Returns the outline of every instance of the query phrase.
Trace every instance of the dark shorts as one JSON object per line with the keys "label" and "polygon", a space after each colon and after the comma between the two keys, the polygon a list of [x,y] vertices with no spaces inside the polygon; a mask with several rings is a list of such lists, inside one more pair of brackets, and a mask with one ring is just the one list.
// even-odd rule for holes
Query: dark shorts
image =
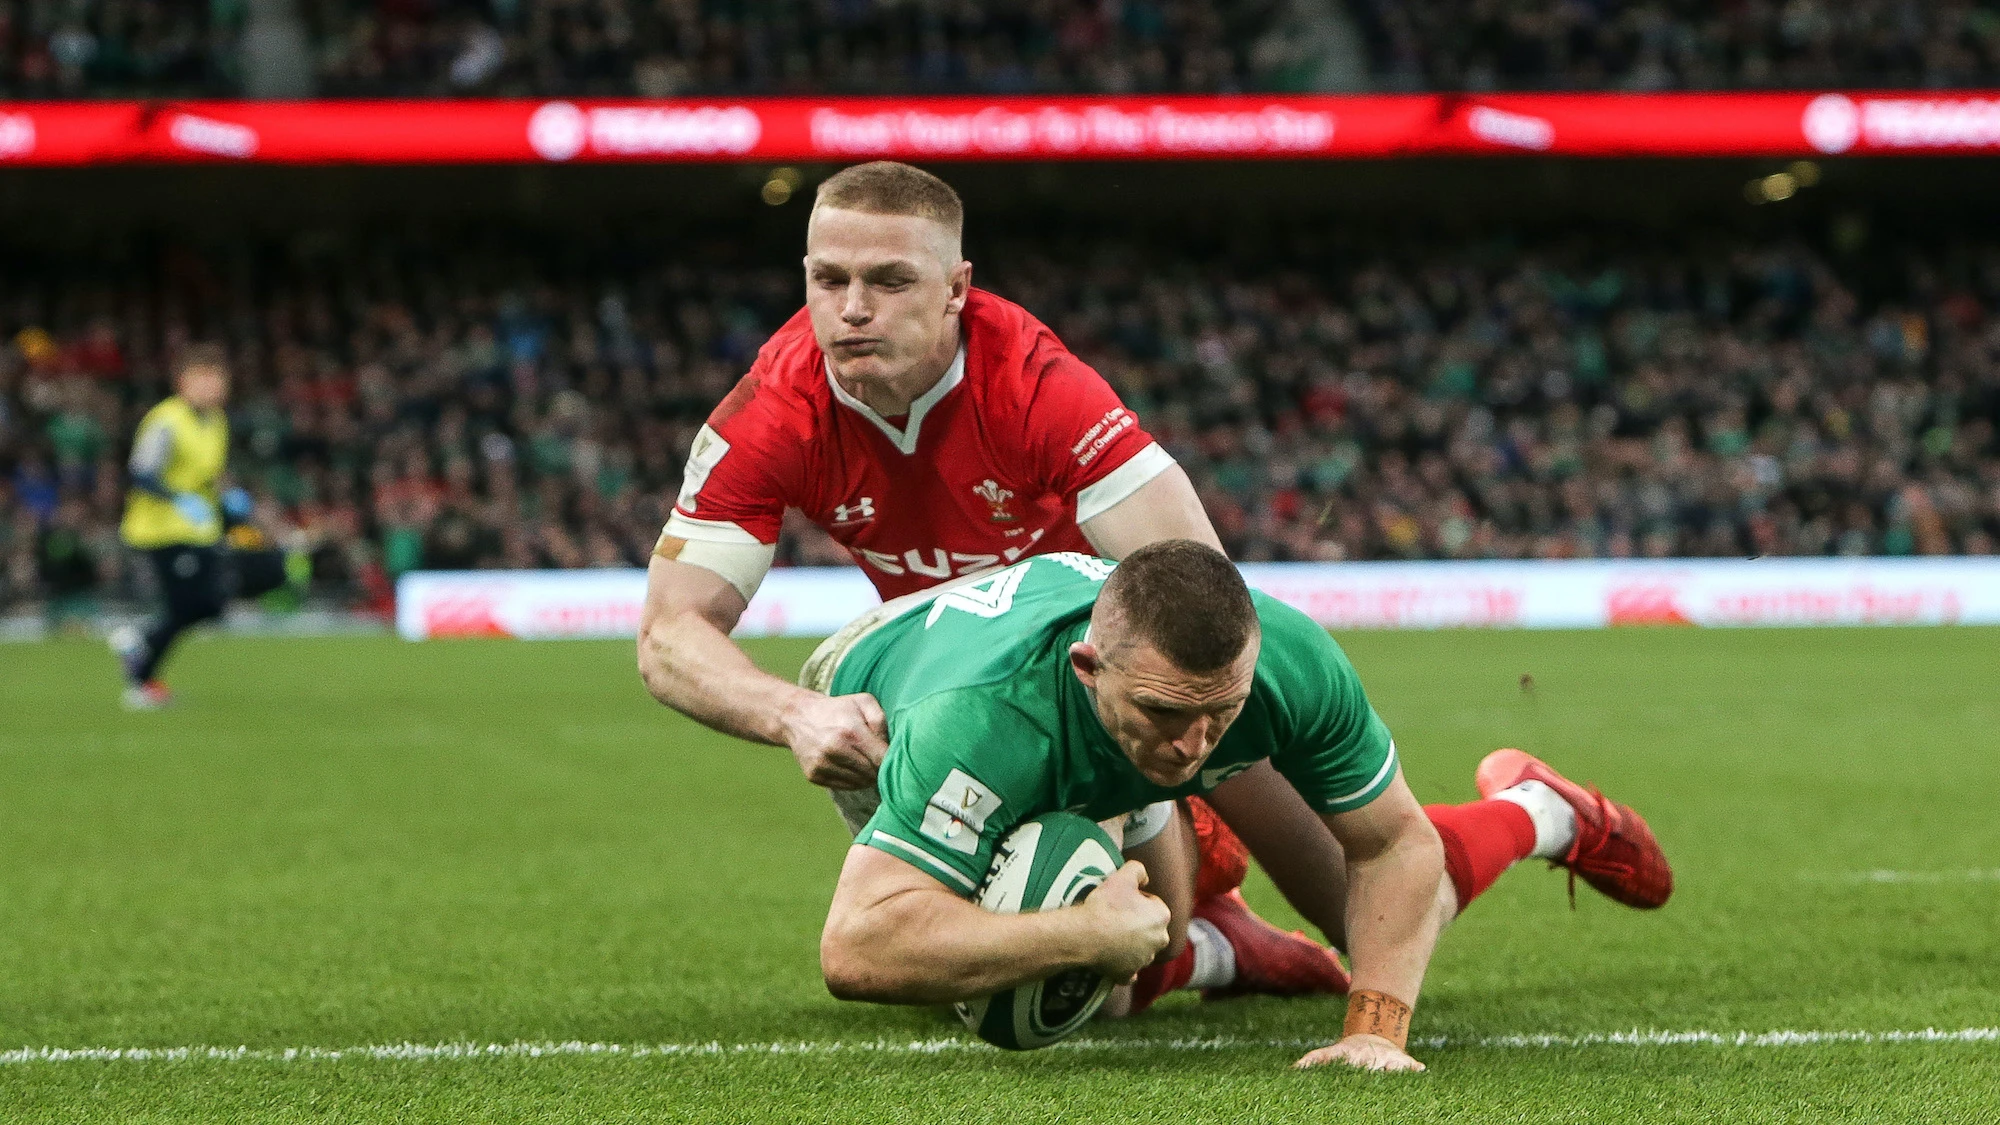
{"label": "dark shorts", "polygon": [[220,615],[227,599],[224,582],[222,551],[214,546],[178,545],[148,550],[169,617],[185,621],[197,621]]}
{"label": "dark shorts", "polygon": [[169,615],[184,621],[197,621],[219,616],[229,599],[236,597],[255,597],[284,585],[286,579],[283,553],[275,550],[228,550],[215,546],[173,546],[148,550]]}

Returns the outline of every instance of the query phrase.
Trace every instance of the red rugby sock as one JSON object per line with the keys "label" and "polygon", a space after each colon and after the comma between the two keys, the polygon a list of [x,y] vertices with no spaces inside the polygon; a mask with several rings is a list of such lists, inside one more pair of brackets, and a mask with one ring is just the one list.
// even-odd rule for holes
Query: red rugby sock
{"label": "red rugby sock", "polygon": [[1134,980],[1130,1014],[1135,1015],[1143,1011],[1162,996],[1186,985],[1192,976],[1195,963],[1193,942],[1188,942],[1180,954],[1164,964],[1155,963],[1142,970]]}
{"label": "red rugby sock", "polygon": [[1509,801],[1484,800],[1460,805],[1429,805],[1424,808],[1444,844],[1447,872],[1456,889],[1460,914],[1514,863],[1531,855],[1537,841],[1534,823],[1524,808]]}
{"label": "red rugby sock", "polygon": [[1188,797],[1186,804],[1197,839],[1197,881],[1194,898],[1196,902],[1239,888],[1246,877],[1249,857],[1247,848],[1210,805],[1200,797]]}

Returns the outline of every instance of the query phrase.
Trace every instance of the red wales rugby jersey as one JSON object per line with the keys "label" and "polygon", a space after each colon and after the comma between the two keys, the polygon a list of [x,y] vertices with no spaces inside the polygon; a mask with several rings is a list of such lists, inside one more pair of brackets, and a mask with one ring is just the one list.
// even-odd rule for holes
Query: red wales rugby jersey
{"label": "red wales rugby jersey", "polygon": [[951,578],[1053,551],[1091,551],[1078,525],[1107,510],[1173,463],[1099,375],[1069,352],[1050,330],[1016,304],[974,288],[962,312],[962,348],[945,377],[913,404],[900,425],[877,414],[835,384],[803,309],[766,342],[752,368],[713,412],[695,442],[667,534],[686,540],[772,544],[786,507],[796,507],[850,550],[885,599],[914,592]]}

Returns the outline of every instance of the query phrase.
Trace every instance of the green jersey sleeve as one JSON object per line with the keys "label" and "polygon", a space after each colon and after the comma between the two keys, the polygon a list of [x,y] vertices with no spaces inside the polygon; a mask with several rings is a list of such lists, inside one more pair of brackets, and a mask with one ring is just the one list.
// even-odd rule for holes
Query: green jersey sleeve
{"label": "green jersey sleeve", "polygon": [[962,896],[971,896],[988,872],[1000,840],[1028,815],[1046,782],[1049,736],[1018,709],[980,688],[938,693],[890,716],[891,741],[877,777],[881,806],[853,842],[881,850],[915,866]]}
{"label": "green jersey sleeve", "polygon": [[1310,806],[1322,813],[1344,813],[1366,806],[1388,788],[1396,773],[1397,755],[1391,733],[1369,703],[1359,677],[1340,647],[1323,628],[1299,611],[1256,594],[1264,639],[1258,675],[1273,677],[1274,694],[1282,701],[1289,721],[1270,759]]}

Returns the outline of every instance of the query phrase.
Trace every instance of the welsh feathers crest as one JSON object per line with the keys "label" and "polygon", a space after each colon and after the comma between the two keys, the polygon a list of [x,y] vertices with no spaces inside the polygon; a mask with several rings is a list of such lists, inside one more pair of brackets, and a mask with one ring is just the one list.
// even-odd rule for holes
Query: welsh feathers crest
{"label": "welsh feathers crest", "polygon": [[1016,515],[1009,510],[1008,504],[1015,494],[1010,490],[1003,488],[994,480],[989,478],[984,480],[971,490],[988,504],[992,521],[1000,522],[1011,522],[1017,519]]}

